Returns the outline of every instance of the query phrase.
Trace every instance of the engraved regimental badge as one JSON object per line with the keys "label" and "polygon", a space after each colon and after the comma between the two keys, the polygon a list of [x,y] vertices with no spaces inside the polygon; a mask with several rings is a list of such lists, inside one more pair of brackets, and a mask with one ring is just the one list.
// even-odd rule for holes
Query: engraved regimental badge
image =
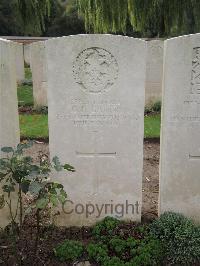
{"label": "engraved regimental badge", "polygon": [[108,90],[114,83],[118,76],[119,69],[118,64],[115,58],[111,53],[104,49],[95,47],[93,47],[84,50],[78,55],[74,63],[73,68],[73,72],[75,80],[85,92],[92,93],[101,93]]}

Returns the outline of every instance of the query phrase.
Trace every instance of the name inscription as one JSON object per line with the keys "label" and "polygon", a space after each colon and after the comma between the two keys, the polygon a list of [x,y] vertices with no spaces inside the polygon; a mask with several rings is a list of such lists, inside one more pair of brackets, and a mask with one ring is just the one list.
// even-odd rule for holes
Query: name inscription
{"label": "name inscription", "polygon": [[113,127],[118,126],[122,123],[126,121],[134,121],[139,119],[139,115],[129,111],[130,110],[122,110],[121,103],[119,102],[107,100],[93,100],[89,101],[89,100],[84,101],[80,99],[70,99],[72,100],[66,104],[69,106],[67,111],[62,113],[57,113],[56,116],[57,119],[66,120],[70,120],[72,124],[77,127],[92,126],[90,127],[106,126]]}

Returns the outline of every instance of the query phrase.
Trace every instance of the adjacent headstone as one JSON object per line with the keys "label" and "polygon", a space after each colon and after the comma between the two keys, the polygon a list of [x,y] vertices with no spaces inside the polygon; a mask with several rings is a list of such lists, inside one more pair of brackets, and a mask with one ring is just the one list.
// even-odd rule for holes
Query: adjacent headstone
{"label": "adjacent headstone", "polygon": [[16,42],[14,43],[15,47],[15,57],[16,63],[15,61],[16,67],[16,72],[17,82],[20,83],[25,79],[25,74],[24,63],[23,48],[23,44],[21,44]]}
{"label": "adjacent headstone", "polygon": [[[15,52],[16,54],[15,44],[9,41],[4,40],[0,39],[0,69],[1,67],[0,74],[0,149],[5,146],[12,147],[16,146],[20,142],[19,127],[19,122],[17,104],[17,92],[16,83]],[[0,207],[0,227],[5,227],[11,220],[9,214],[8,208],[4,207],[2,210]],[[0,185],[0,205],[2,204],[1,199],[2,201],[2,191]],[[13,209],[15,208],[16,198],[15,200],[16,195],[13,195],[13,202],[14,204]],[[4,155],[0,150],[0,157]]]}
{"label": "adjacent headstone", "polygon": [[162,95],[162,85],[163,65],[163,50],[164,42],[161,40],[152,40],[147,42],[147,61],[146,78],[145,99],[145,104],[146,106],[150,106],[155,103],[159,101],[161,101]]}
{"label": "adjacent headstone", "polygon": [[160,172],[160,213],[167,211],[173,211],[182,213],[189,217],[191,217],[200,222],[200,33],[194,35],[184,36],[167,40],[165,44],[164,71],[164,90],[163,101],[161,153]]}
{"label": "adjacent headstone", "polygon": [[24,50],[24,59],[25,63],[29,66],[31,66],[31,62],[30,49],[31,44],[24,44],[23,48]]}
{"label": "adjacent headstone", "polygon": [[63,172],[58,176],[58,181],[62,182],[67,192],[69,201],[63,207],[64,212],[57,219],[57,225],[74,225],[78,226],[94,224],[98,220],[106,216],[112,216],[130,220],[141,221],[142,188],[143,148],[144,120],[144,112],[146,53],[146,42],[141,40],[127,37],[108,35],[77,35],[46,41],[47,51],[47,62],[49,118],[50,150],[51,157],[58,156],[62,163],[69,163],[75,167],[76,172],[71,174]]}
{"label": "adjacent headstone", "polygon": [[33,82],[33,88],[34,106],[37,107],[47,106],[47,77],[46,70],[45,49],[45,42],[36,42],[32,44],[30,49],[31,59],[32,78]]}

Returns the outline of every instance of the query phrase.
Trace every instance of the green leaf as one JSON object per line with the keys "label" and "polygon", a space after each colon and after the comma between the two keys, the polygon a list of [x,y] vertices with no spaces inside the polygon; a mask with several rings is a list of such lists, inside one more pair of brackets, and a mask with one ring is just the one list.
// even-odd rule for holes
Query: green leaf
{"label": "green leaf", "polygon": [[13,153],[14,151],[15,150],[11,147],[5,147],[1,148],[1,151],[5,153]]}
{"label": "green leaf", "polygon": [[54,183],[56,188],[61,189],[63,189],[64,188],[62,184],[56,183]]}
{"label": "green leaf", "polygon": [[58,199],[62,205],[63,204],[64,204],[66,200],[67,196],[66,194],[66,196],[60,195],[59,194]]}
{"label": "green leaf", "polygon": [[64,169],[71,172],[75,172],[75,168],[72,166],[68,164],[66,164],[62,167],[64,167]]}
{"label": "green leaf", "polygon": [[40,169],[39,166],[35,165],[30,165],[29,168],[30,171],[29,176],[30,177],[32,178],[36,176],[40,173]]}
{"label": "green leaf", "polygon": [[52,160],[52,161],[54,164],[54,169],[57,171],[61,171],[62,170],[62,166],[60,162],[58,157],[56,155]]}
{"label": "green leaf", "polygon": [[15,191],[15,187],[12,185],[4,185],[2,188],[4,192],[9,193],[10,195],[10,193]]}
{"label": "green leaf", "polygon": [[22,154],[24,149],[27,149],[33,146],[33,141],[29,141],[26,143],[22,143],[18,144],[17,149],[17,154]]}
{"label": "green leaf", "polygon": [[48,199],[46,198],[40,198],[42,199],[38,199],[36,203],[36,208],[41,209],[45,209],[47,207],[48,203]]}
{"label": "green leaf", "polygon": [[32,157],[28,156],[23,158],[24,163],[32,163],[33,161]]}
{"label": "green leaf", "polygon": [[51,195],[50,197],[50,201],[53,205],[55,208],[58,204],[58,200],[56,195]]}
{"label": "green leaf", "polygon": [[30,183],[29,187],[29,191],[32,195],[37,196],[38,196],[40,191],[43,187],[42,184],[37,181],[34,181]]}
{"label": "green leaf", "polygon": [[22,184],[21,183],[21,188],[23,193],[26,194],[29,190],[30,181],[28,180],[24,180]]}
{"label": "green leaf", "polygon": [[7,159],[3,158],[5,159],[0,159],[0,169],[3,171],[7,171],[8,169],[9,164],[10,164],[8,159]]}

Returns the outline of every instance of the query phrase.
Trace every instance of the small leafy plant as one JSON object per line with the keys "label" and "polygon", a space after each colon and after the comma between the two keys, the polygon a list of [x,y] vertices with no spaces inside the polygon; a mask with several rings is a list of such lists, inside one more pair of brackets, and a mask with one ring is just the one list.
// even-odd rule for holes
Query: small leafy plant
{"label": "small leafy plant", "polygon": [[65,240],[62,244],[58,245],[54,250],[54,253],[55,255],[60,261],[65,262],[74,262],[83,256],[84,248],[84,246],[78,241],[69,240]]}
{"label": "small leafy plant", "polygon": [[191,265],[196,263],[200,263],[200,226],[195,225],[193,221],[185,217],[181,214],[170,212],[166,212],[157,220],[155,220],[151,226],[151,231],[152,235],[158,239],[163,243],[168,263],[176,265]]}
{"label": "small leafy plant", "polygon": [[87,246],[87,250],[88,254],[90,260],[95,261],[98,263],[102,263],[108,260],[109,260],[108,252],[108,248],[107,245],[104,244],[100,242],[101,243],[91,243]]}
{"label": "small leafy plant", "polygon": [[[23,204],[23,195],[30,195],[32,198],[32,203],[27,210],[28,213],[35,211],[37,223],[36,249],[38,240],[40,221],[41,217],[40,212],[48,208],[52,209],[65,202],[67,195],[62,184],[51,181],[50,175],[53,170],[58,172],[64,169],[73,173],[76,170],[69,164],[62,165],[57,157],[53,157],[52,163],[49,162],[47,157],[40,155],[38,164],[34,164],[32,156],[24,156],[24,150],[30,148],[33,144],[33,142],[28,142],[19,144],[16,149],[9,147],[2,148],[1,151],[6,155],[0,161],[0,183],[2,187],[3,193],[0,198],[0,208],[7,206],[9,209],[11,220],[11,225],[17,226],[19,216],[19,229],[22,227],[24,211]],[[18,195],[16,208],[12,207],[14,206],[12,194],[14,193]]]}
{"label": "small leafy plant", "polygon": [[99,222],[94,226],[93,231],[92,233],[96,240],[106,240],[112,236],[114,231],[116,228],[120,223],[120,221],[115,218],[111,217],[106,217],[105,219]]}
{"label": "small leafy plant", "polygon": [[161,101],[158,101],[154,103],[145,107],[145,114],[147,115],[153,113],[160,113],[161,111],[162,105]]}

